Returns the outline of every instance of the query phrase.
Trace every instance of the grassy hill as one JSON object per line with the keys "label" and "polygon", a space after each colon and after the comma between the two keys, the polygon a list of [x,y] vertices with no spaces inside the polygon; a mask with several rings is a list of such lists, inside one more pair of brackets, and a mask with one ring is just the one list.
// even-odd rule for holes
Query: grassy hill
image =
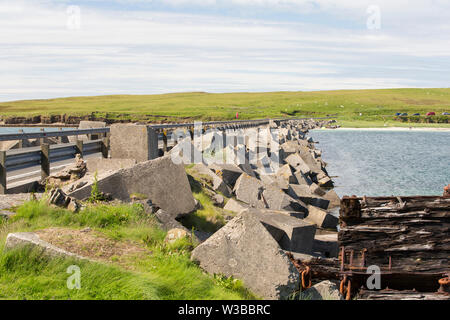
{"label": "grassy hill", "polygon": [[[247,119],[283,117],[292,117],[336,115],[344,126],[375,126],[387,124],[403,125],[401,121],[394,121],[393,116],[396,112],[405,112],[411,115],[417,112],[423,115],[429,111],[435,111],[438,116],[443,112],[450,112],[450,88],[441,89],[402,89],[356,90],[301,92],[234,93],[208,93],[200,92],[148,95],[119,95],[63,98],[44,100],[29,100],[0,103],[0,114],[3,118],[20,116],[27,117],[38,115],[59,115],[64,114],[81,116],[94,113],[98,117],[114,119],[123,119],[157,121],[213,120],[234,119],[237,111],[241,119]],[[448,126],[448,117],[436,117],[431,122],[444,122],[438,126]],[[427,122],[425,117],[403,119],[404,122]],[[421,123],[415,125],[437,125],[435,124]]]}

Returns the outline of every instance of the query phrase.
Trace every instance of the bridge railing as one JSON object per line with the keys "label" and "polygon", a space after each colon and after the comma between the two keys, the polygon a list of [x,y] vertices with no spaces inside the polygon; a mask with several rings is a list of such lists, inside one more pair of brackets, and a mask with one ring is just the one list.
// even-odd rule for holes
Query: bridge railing
{"label": "bridge railing", "polygon": [[7,177],[9,173],[19,170],[37,166],[40,166],[41,175],[41,179],[47,178],[50,174],[50,164],[56,162],[62,161],[75,158],[76,154],[83,156],[97,153],[101,153],[104,158],[108,158],[109,146],[109,138],[105,138],[96,140],[86,141],[79,140],[74,143],[69,143],[50,145],[44,142],[41,146],[4,151],[0,151],[0,194],[5,194],[7,191]]}

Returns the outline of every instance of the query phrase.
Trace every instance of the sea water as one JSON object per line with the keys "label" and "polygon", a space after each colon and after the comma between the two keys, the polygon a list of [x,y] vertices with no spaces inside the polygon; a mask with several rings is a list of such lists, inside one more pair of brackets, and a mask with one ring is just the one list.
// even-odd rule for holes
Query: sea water
{"label": "sea water", "polygon": [[419,131],[359,130],[312,130],[309,134],[314,140],[319,142],[315,147],[322,150],[322,159],[328,164],[326,168],[330,176],[335,176],[335,190],[339,195],[376,196],[442,195],[444,186],[450,183],[450,132]]}

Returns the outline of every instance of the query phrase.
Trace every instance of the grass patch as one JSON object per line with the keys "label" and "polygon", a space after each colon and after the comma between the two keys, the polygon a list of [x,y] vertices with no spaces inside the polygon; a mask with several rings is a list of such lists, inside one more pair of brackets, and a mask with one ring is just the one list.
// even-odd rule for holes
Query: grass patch
{"label": "grass patch", "polygon": [[[0,298],[11,299],[189,299],[238,299],[255,298],[251,294],[239,286],[229,287],[217,282],[213,277],[206,274],[194,263],[190,260],[190,253],[196,244],[189,239],[181,239],[171,244],[164,242],[166,232],[158,228],[153,218],[146,214],[140,205],[89,205],[85,210],[75,213],[62,209],[47,206],[43,201],[30,201],[17,208],[17,214],[11,220],[0,222]],[[89,227],[105,237],[119,241],[130,241],[146,249],[125,259],[113,256],[110,263],[105,263],[56,258],[51,259],[38,252],[27,248],[10,251],[3,250],[6,235],[10,232],[42,230],[51,227],[77,229]],[[66,285],[67,277],[67,267],[75,264],[81,268],[81,290],[69,290]]]}
{"label": "grass patch", "polygon": [[[449,112],[450,100],[450,88],[409,88],[407,89],[347,90],[300,92],[231,93],[220,93],[216,94],[201,92],[147,95],[117,95],[17,101],[0,103],[1,116],[6,119],[10,117],[31,117],[37,115],[73,115],[77,116],[90,115],[99,119],[159,122],[164,121],[182,121],[201,120],[205,121],[224,120],[233,120],[237,111],[240,119],[274,118],[281,117],[318,117],[335,114],[340,122],[351,123],[366,121],[366,124],[384,122],[383,118],[387,120],[394,120],[394,114],[398,112],[405,112],[411,115],[415,113],[425,114],[429,111],[436,111],[436,120],[442,112]],[[412,123],[417,120],[411,119]]]}

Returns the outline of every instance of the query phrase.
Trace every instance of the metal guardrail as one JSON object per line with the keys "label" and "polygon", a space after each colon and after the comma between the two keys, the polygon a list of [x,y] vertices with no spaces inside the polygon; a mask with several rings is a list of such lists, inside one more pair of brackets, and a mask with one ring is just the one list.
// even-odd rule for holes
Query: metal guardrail
{"label": "metal guardrail", "polygon": [[45,143],[38,147],[33,147],[4,151],[0,151],[0,194],[5,194],[7,190],[7,174],[11,172],[36,166],[41,166],[41,179],[47,178],[50,174],[50,163],[57,162],[69,159],[75,158],[76,154],[83,156],[97,153],[101,153],[104,158],[108,158],[109,146],[109,138],[102,139],[94,140],[84,142],[80,139],[75,143],[69,143],[50,145]]}
{"label": "metal guardrail", "polygon": [[101,134],[105,134],[109,133],[110,129],[111,128],[106,127],[102,128],[82,129],[71,130],[55,131],[27,133],[0,134],[0,141],[10,141],[30,139],[37,139],[53,137],[62,137],[84,135]]}
{"label": "metal guardrail", "polygon": [[[5,151],[0,151],[0,194],[6,193],[7,189],[7,173],[18,170],[41,165],[41,178],[44,179],[50,175],[50,163],[66,160],[74,157],[78,154],[85,155],[101,152],[104,158],[108,158],[109,146],[109,139],[110,127],[99,128],[71,130],[28,133],[0,134],[0,141],[22,141],[28,139],[41,139],[42,143],[44,138],[88,135],[89,139],[94,135],[105,136],[105,138],[97,140],[92,140],[85,142],[79,140],[75,143],[63,143],[52,145],[41,143],[41,146],[16,149]],[[293,120],[310,120],[308,119],[321,120],[331,119],[334,117],[323,117],[319,118],[297,118],[275,119],[242,120],[205,122],[201,123],[202,129],[215,128],[223,130],[249,128],[269,124],[270,120],[282,122]],[[159,150],[159,142],[162,142],[162,149],[164,152],[168,150],[168,132],[178,128],[188,129],[193,136],[194,127],[197,123],[177,123],[171,124],[148,125],[152,130],[154,137],[158,142],[156,146]]]}
{"label": "metal guardrail", "polygon": [[[17,141],[29,139],[38,139],[54,137],[61,137],[85,135],[101,134],[105,135],[110,132],[110,127],[105,127],[103,128],[80,129],[70,130],[50,131],[46,132],[22,133],[0,134],[0,141]],[[268,124],[270,120],[277,121],[304,120],[310,120],[308,119],[320,120],[331,119],[335,117],[320,117],[316,118],[296,118],[274,119],[239,120],[225,121],[202,122],[202,127],[217,127],[222,126],[231,128],[235,127],[239,128],[263,125]],[[175,123],[173,124],[165,124],[149,125],[152,129],[156,130],[194,127],[195,123]]]}

